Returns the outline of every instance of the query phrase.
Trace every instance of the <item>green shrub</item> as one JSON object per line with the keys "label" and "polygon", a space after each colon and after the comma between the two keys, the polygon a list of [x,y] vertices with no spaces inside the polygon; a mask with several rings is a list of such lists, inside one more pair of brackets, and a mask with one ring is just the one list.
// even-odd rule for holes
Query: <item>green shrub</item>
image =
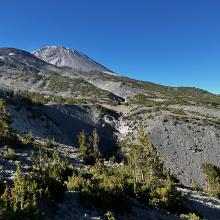
{"label": "green shrub", "polygon": [[190,214],[185,214],[180,216],[185,220],[201,220],[203,219],[199,217],[201,216],[199,216],[194,213],[188,213]]}
{"label": "green shrub", "polygon": [[134,143],[130,140],[127,145],[127,149],[129,150],[127,158],[128,160],[127,168],[128,172],[128,180],[132,188],[131,192],[134,197],[146,204],[151,205],[155,207],[163,208],[167,210],[175,211],[180,204],[181,195],[176,188],[172,177],[166,169],[163,163],[160,159],[156,149],[150,142],[146,136],[144,132],[143,128],[139,129],[138,141]]}
{"label": "green shrub", "polygon": [[99,136],[96,129],[94,129],[91,137],[88,137],[84,130],[82,130],[78,136],[79,145],[78,154],[83,160],[85,164],[90,165],[94,165],[97,159],[101,157],[101,154],[99,148]]}
{"label": "green shrub", "polygon": [[114,175],[109,175],[111,176],[105,174],[101,175],[97,173],[94,175],[89,174],[85,175],[74,175],[68,179],[67,186],[69,190],[73,190],[81,192],[81,198],[84,204],[89,207],[94,206],[104,211],[109,211],[109,210],[117,212],[126,212],[131,209],[130,200],[124,191],[124,189],[118,177]]}
{"label": "green shrub", "polygon": [[90,181],[74,174],[75,175],[73,175],[68,178],[67,187],[69,191],[79,191],[84,190],[89,187],[90,183]]}
{"label": "green shrub", "polygon": [[43,142],[42,146],[46,148],[54,148],[55,146],[54,142],[48,139],[47,139]]}
{"label": "green shrub", "polygon": [[165,181],[163,186],[151,191],[150,195],[149,204],[155,207],[158,207],[168,210],[176,211],[175,210],[178,205],[178,204],[180,197],[180,193],[177,191],[175,186],[172,180],[171,179],[167,179],[167,181]]}
{"label": "green shrub", "polygon": [[58,77],[51,77],[49,83],[49,89],[56,91],[65,91],[69,89],[69,79],[64,77],[60,77],[56,76]]}
{"label": "green shrub", "polygon": [[170,109],[170,112],[174,114],[181,115],[186,115],[186,113],[182,108],[180,109],[176,109],[172,108],[174,109]]}
{"label": "green shrub", "polygon": [[0,146],[9,145],[16,145],[18,142],[17,137],[14,132],[12,128],[11,127],[11,119],[8,113],[5,112],[5,110],[1,110],[3,111],[0,111]]}
{"label": "green shrub", "polygon": [[65,192],[67,188],[65,184],[69,176],[73,175],[73,169],[69,164],[69,162],[65,159],[61,159],[61,158],[56,150],[52,156],[48,157],[48,155],[40,150],[36,156],[32,159],[33,162],[31,170],[34,176],[35,181],[36,181],[39,186],[45,193],[45,195],[50,201],[55,202],[63,200],[65,195]]}
{"label": "green shrub", "polygon": [[[68,177],[73,175],[73,168],[71,167],[67,158],[61,158],[56,150],[52,155],[49,155],[48,151],[44,151],[41,145],[39,151],[32,155],[30,170],[27,174],[22,174],[20,165],[18,165],[16,172],[14,176],[13,182],[9,187],[0,182],[0,219],[5,219],[18,220],[29,219],[38,220],[42,219],[42,212],[45,211],[41,204],[42,202],[47,206],[58,201],[62,201],[65,195],[66,187],[65,181],[67,181]],[[8,148],[7,153],[7,158],[12,158],[13,153],[14,151]]]}
{"label": "green shrub", "polygon": [[104,216],[105,216],[105,219],[108,220],[116,220],[115,215],[112,211],[107,211]]}
{"label": "green shrub", "polygon": [[16,157],[16,155],[13,149],[9,148],[8,149],[4,151],[3,156],[4,159],[10,160],[14,160]]}
{"label": "green shrub", "polygon": [[34,139],[33,135],[31,131],[29,131],[29,132],[23,135],[21,139],[22,144],[25,145],[32,145],[34,143]]}
{"label": "green shrub", "polygon": [[[176,212],[180,205],[181,194],[177,191],[172,177],[166,169],[160,159],[156,149],[149,141],[145,135],[143,130],[139,130],[138,142],[133,143],[131,140],[127,144],[126,149],[128,149],[127,158],[127,162],[124,166],[115,168],[106,166],[101,162],[100,157],[97,158],[95,166],[90,169],[89,174],[84,175],[80,172],[69,177],[67,184],[68,189],[81,192],[83,202],[88,205],[94,205],[95,207],[105,211],[122,212],[128,212],[131,208],[130,198],[132,197],[148,205]],[[85,132],[81,132],[79,138],[80,145],[79,152],[84,154],[87,156],[88,149],[93,153],[93,146],[97,144],[89,145],[88,147],[87,137]]]}
{"label": "green shrub", "polygon": [[6,187],[4,193],[1,197],[0,202],[0,219],[10,219],[14,220],[31,219],[40,219],[41,215],[37,209],[37,198],[40,194],[40,191],[35,181],[33,180],[25,179],[24,175],[21,172],[20,166],[18,164],[17,169],[13,180],[13,184],[11,188]]}

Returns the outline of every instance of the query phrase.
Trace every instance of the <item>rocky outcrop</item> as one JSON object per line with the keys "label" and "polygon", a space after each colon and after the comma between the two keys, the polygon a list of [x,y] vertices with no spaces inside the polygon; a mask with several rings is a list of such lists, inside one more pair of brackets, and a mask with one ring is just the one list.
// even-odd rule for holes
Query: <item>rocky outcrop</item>
{"label": "rocky outcrop", "polygon": [[62,47],[63,46],[48,46],[46,47],[38,50],[32,53],[32,54],[48,63],[52,64],[56,66],[67,66],[79,71],[84,71],[86,72],[95,71],[106,72],[104,73],[114,74],[112,71],[100,64],[90,58],[86,55],[74,49]]}

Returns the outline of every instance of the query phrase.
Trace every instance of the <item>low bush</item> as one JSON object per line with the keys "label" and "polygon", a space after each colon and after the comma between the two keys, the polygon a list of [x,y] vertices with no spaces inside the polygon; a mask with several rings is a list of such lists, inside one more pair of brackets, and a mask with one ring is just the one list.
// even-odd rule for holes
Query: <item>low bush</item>
{"label": "low bush", "polygon": [[131,205],[129,197],[126,194],[121,184],[116,176],[109,176],[104,175],[96,177],[94,175],[82,176],[73,175],[72,177],[69,177],[68,181],[67,186],[69,190],[79,191],[81,194],[81,198],[85,206],[90,207],[95,206],[95,207],[104,211],[113,211],[123,213],[128,211],[131,209]]}
{"label": "low bush", "polygon": [[104,216],[106,220],[116,220],[115,215],[112,211],[107,211]]}
{"label": "low bush", "polygon": [[181,218],[185,220],[202,220],[202,218],[194,213],[187,213],[189,214],[185,214],[181,215]]}
{"label": "low bush", "polygon": [[21,139],[22,144],[25,145],[33,145],[34,141],[34,139],[33,135],[31,131],[29,131],[29,132],[23,135]]}
{"label": "low bush", "polygon": [[[130,150],[127,154],[127,163],[122,166],[110,167],[103,164],[101,160],[96,160],[95,165],[91,167],[87,173],[84,173],[80,171],[69,178],[67,184],[68,189],[80,192],[83,203],[88,206],[93,206],[104,211],[108,211],[118,213],[125,213],[131,211],[131,198],[137,199],[147,205],[164,209],[171,211],[177,212],[180,205],[181,194],[177,191],[172,177],[165,168],[158,155],[156,149],[149,141],[141,130],[138,138],[139,142],[134,143],[130,141],[125,148]],[[81,137],[81,151],[86,150],[86,144],[85,133]]]}
{"label": "low bush", "polygon": [[48,139],[47,139],[42,143],[42,147],[49,148],[54,148],[56,146],[53,141],[52,141]]}
{"label": "low bush", "polygon": [[[9,187],[0,185],[0,192],[4,191],[0,198],[0,219],[5,219],[18,220],[29,219],[38,220],[42,219],[42,214],[46,209],[45,203],[46,204],[50,205],[58,201],[62,201],[65,195],[66,188],[65,181],[67,181],[68,177],[73,175],[73,170],[66,159],[61,159],[58,153],[54,152],[52,156],[48,157],[47,153],[43,152],[40,147],[39,152],[32,156],[32,164],[28,173],[24,175],[21,171],[20,165],[19,164],[13,180],[13,184]],[[39,204],[43,202],[43,207]]]}
{"label": "low bush", "polygon": [[15,160],[16,156],[16,155],[13,149],[9,148],[8,149],[4,151],[3,156],[4,159],[11,160]]}

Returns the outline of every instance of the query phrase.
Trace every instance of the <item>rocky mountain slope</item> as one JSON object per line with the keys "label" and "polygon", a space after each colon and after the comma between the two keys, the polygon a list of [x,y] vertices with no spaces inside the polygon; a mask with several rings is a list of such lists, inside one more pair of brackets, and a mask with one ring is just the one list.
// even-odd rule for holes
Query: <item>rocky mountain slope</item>
{"label": "rocky mountain slope", "polygon": [[[201,187],[205,186],[204,176],[201,168],[203,163],[211,163],[220,167],[220,96],[215,95],[201,89],[184,87],[168,87],[148,82],[140,81],[124,77],[114,74],[106,68],[84,55],[73,50],[62,47],[46,47],[32,54],[25,51],[13,48],[0,48],[0,98],[4,98],[7,103],[7,110],[12,118],[12,126],[18,135],[23,135],[30,131],[39,142],[48,138],[55,141],[61,154],[67,151],[76,164],[80,165],[75,152],[78,142],[77,134],[83,129],[90,135],[95,127],[100,135],[101,152],[107,156],[114,154],[118,155],[118,144],[123,152],[127,152],[124,142],[128,139],[136,140],[138,127],[142,126],[150,139],[157,149],[164,162],[181,184],[191,187],[197,185]],[[199,210],[206,219],[219,219],[219,201],[204,195],[199,196],[194,192],[185,189],[181,189],[191,201],[195,210]],[[99,213],[90,212],[86,215],[76,201],[76,194],[69,192],[66,199],[65,204],[60,204],[59,213],[51,213],[50,219],[59,219],[63,212],[69,220],[71,215],[75,215],[83,219],[99,218]],[[133,215],[129,219],[135,219],[138,215],[140,220],[145,216],[150,216],[154,219],[163,218],[168,219],[180,219],[167,213],[144,208],[140,204],[136,204]],[[2,169],[1,174],[10,179],[16,169],[15,162],[4,159],[0,159],[0,165]],[[24,168],[30,163],[31,149],[16,150],[17,159],[25,163]],[[71,211],[65,211],[71,201],[77,206]],[[0,153],[4,154],[5,149],[3,147]],[[122,215],[121,219],[126,219]]]}
{"label": "rocky mountain slope", "polygon": [[[50,64],[34,56],[41,54],[54,53],[55,57],[71,58],[74,51],[60,47],[44,48],[33,54],[17,49],[5,48],[0,48],[0,80],[1,96],[10,97],[9,93],[4,91],[15,90],[16,95],[32,100],[31,106],[19,108],[10,104],[8,108],[12,115],[14,128],[19,132],[32,130],[33,134],[41,138],[50,137],[61,143],[77,145],[77,141],[72,138],[82,129],[90,131],[95,127],[99,130],[103,144],[103,148],[106,152],[114,147],[108,148],[110,142],[124,141],[133,134],[142,125],[145,129],[152,142],[158,149],[166,164],[183,184],[190,185],[196,182],[202,186],[204,185],[204,177],[201,170],[201,163],[210,162],[219,166],[220,144],[220,97],[199,89],[179,87],[179,88],[168,87],[105,73],[106,69],[87,71],[82,71],[66,67],[55,66],[53,60],[48,60],[44,57]],[[55,65],[65,65],[61,61]],[[65,66],[71,65],[66,62]]]}
{"label": "rocky mountain slope", "polygon": [[105,72],[110,74],[114,74],[112,71],[100,64],[96,62],[84,54],[76,50],[70,48],[66,48],[61,46],[48,46],[44,48],[43,48],[32,53],[32,54],[41,59],[47,62],[57,66],[65,66],[70,67],[76,70],[88,72],[91,71],[96,71]]}

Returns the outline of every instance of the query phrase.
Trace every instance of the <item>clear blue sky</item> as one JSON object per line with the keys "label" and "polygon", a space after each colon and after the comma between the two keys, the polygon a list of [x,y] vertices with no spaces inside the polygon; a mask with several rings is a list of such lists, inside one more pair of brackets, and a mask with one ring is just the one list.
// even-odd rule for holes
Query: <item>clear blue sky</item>
{"label": "clear blue sky", "polygon": [[72,47],[81,51],[120,74],[135,78],[173,86],[193,86],[202,88],[220,94],[220,0],[1,0],[0,9],[0,47],[14,47],[32,51],[47,45],[62,45],[68,47]]}

